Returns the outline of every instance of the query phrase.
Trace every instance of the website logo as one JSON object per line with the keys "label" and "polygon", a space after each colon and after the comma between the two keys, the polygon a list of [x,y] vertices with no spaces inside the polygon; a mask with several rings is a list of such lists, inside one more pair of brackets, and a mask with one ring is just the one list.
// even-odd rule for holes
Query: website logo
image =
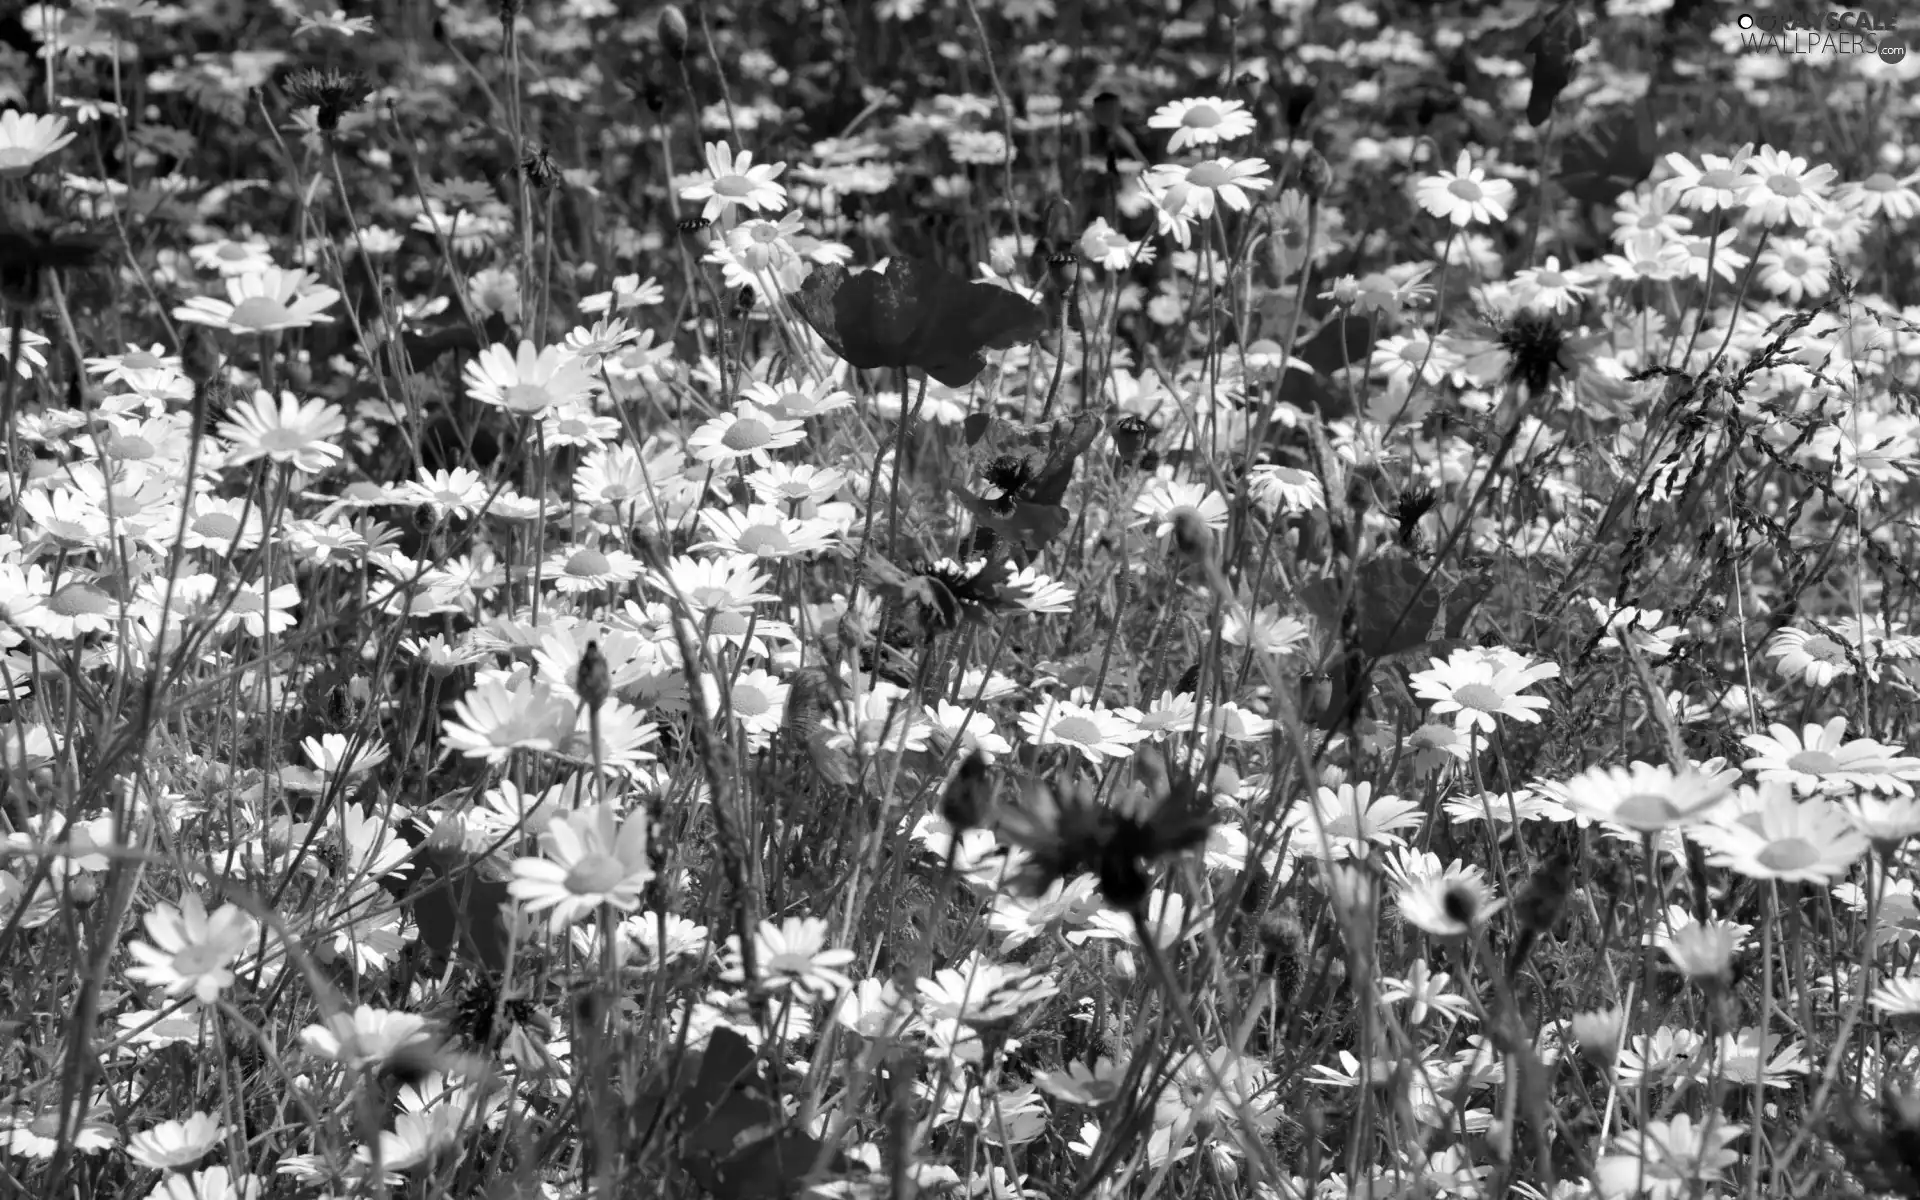
{"label": "website logo", "polygon": [[1796,15],[1744,12],[1737,19],[1742,47],[1746,52],[1788,55],[1871,55],[1890,65],[1903,61],[1908,48],[1895,19],[1858,10],[1834,10]]}

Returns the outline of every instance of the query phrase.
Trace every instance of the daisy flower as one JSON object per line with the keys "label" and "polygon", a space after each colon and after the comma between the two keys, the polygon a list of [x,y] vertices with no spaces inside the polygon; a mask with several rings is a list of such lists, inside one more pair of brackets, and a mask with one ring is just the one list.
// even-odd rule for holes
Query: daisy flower
{"label": "daisy flower", "polygon": [[1228,503],[1223,496],[1202,484],[1168,480],[1154,480],[1135,501],[1133,527],[1153,524],[1155,537],[1163,541],[1171,537],[1177,520],[1183,512],[1197,516],[1218,536],[1224,534],[1230,515]]}
{"label": "daisy flower", "polygon": [[1561,675],[1557,664],[1549,662],[1535,664],[1510,652],[1505,656],[1486,649],[1465,648],[1454,651],[1445,662],[1430,658],[1430,669],[1411,675],[1416,697],[1435,701],[1431,712],[1438,717],[1453,712],[1456,729],[1464,732],[1476,728],[1490,735],[1496,730],[1498,717],[1538,724],[1541,710],[1551,707],[1548,699],[1523,693],[1532,684]]}
{"label": "daisy flower", "polygon": [[542,576],[563,593],[578,594],[629,582],[641,574],[643,566],[635,557],[618,550],[601,550],[592,546],[574,547],[560,546],[542,566]]}
{"label": "daisy flower", "polygon": [[1728,774],[1691,771],[1676,774],[1669,766],[1634,762],[1625,767],[1595,767],[1563,782],[1535,785],[1541,794],[1565,806],[1574,816],[1641,833],[1655,833],[1687,825],[1704,817],[1728,796],[1732,780]]}
{"label": "daisy flower", "polygon": [[1102,707],[1083,705],[1064,700],[1048,699],[1035,708],[1019,716],[1018,723],[1025,736],[1036,745],[1061,745],[1080,753],[1096,764],[1110,757],[1127,757],[1133,753],[1133,744],[1144,739],[1144,734],[1122,714]]}
{"label": "daisy flower", "polygon": [[1163,105],[1147,120],[1148,128],[1172,130],[1167,147],[1169,154],[1177,153],[1189,146],[1209,146],[1246,137],[1254,132],[1256,122],[1243,101],[1215,97],[1185,98]]}
{"label": "daisy flower", "polygon": [[1711,852],[1710,862],[1755,880],[1784,880],[1829,883],[1846,873],[1870,847],[1868,837],[1853,826],[1842,809],[1821,797],[1799,802],[1788,787],[1764,784],[1736,820],[1692,830],[1690,836]]}
{"label": "daisy flower", "polygon": [[1807,227],[1814,225],[1828,206],[1828,189],[1837,175],[1836,168],[1826,164],[1811,168],[1807,159],[1770,147],[1761,147],[1748,162],[1748,176],[1752,185],[1745,198],[1748,207],[1747,218],[1754,224],[1773,226],[1791,224]]}
{"label": "daisy flower", "polygon": [[1000,588],[1002,599],[1029,614],[1063,614],[1073,611],[1075,593],[1074,589],[1039,572],[1036,568],[1030,566],[1007,576]]}
{"label": "daisy flower", "polygon": [[178,907],[162,902],[142,917],[150,942],[136,941],[129,944],[129,953],[138,961],[125,972],[130,978],[162,988],[170,997],[192,993],[202,1004],[212,1004],[235,979],[229,964],[249,949],[258,930],[255,921],[240,908],[228,903],[209,916],[198,893],[187,891]]}
{"label": "daisy flower", "polygon": [[1290,811],[1285,825],[1294,831],[1294,844],[1300,854],[1337,859],[1364,857],[1372,846],[1395,846],[1407,844],[1398,830],[1418,828],[1424,820],[1419,805],[1388,795],[1373,798],[1371,782],[1355,784],[1340,783],[1337,788],[1320,787],[1315,802]]}
{"label": "daisy flower", "polygon": [[1474,165],[1468,153],[1462,150],[1454,170],[1423,178],[1416,186],[1415,199],[1430,214],[1462,228],[1475,224],[1501,223],[1507,220],[1515,197],[1514,185],[1504,180],[1489,179],[1483,169]]}
{"label": "daisy flower", "polygon": [[334,320],[324,312],[341,298],[337,290],[319,285],[317,278],[303,270],[267,269],[259,272],[229,277],[225,281],[227,300],[195,296],[172,312],[176,319],[239,334],[260,334],[282,330],[302,328]]}
{"label": "daisy flower", "polygon": [[[783,723],[791,687],[762,669],[752,668],[739,672],[731,681],[727,690],[727,706],[731,716],[751,736],[764,737],[776,732]],[[703,676],[702,681],[709,693],[709,710],[716,716],[721,708],[718,684],[712,676]]]}
{"label": "daisy flower", "polygon": [[1167,209],[1188,213],[1200,220],[1212,219],[1216,211],[1216,201],[1237,212],[1249,212],[1253,203],[1248,193],[1266,191],[1273,181],[1263,177],[1268,169],[1265,161],[1260,159],[1236,160],[1222,157],[1187,166],[1163,164],[1149,170],[1143,181],[1151,194],[1168,198]]}
{"label": "daisy flower", "polygon": [[648,834],[645,814],[636,810],[619,822],[612,807],[604,804],[584,809],[555,820],[541,837],[543,857],[515,859],[508,891],[532,912],[551,910],[549,921],[556,931],[593,914],[606,904],[626,913],[638,909],[645,886],[653,877],[648,854]]}
{"label": "daisy flower", "polygon": [[1789,627],[1781,630],[1771,639],[1765,651],[1765,656],[1776,660],[1776,670],[1789,679],[1796,679],[1815,687],[1826,687],[1839,677],[1852,674],[1854,669],[1847,656],[1847,647],[1825,633]]}
{"label": "daisy flower", "polygon": [[128,1156],[142,1166],[154,1170],[171,1171],[190,1166],[204,1157],[221,1143],[228,1131],[216,1118],[205,1112],[195,1112],[185,1119],[165,1121],[131,1137],[126,1148]]}
{"label": "daisy flower", "polygon": [[1277,464],[1263,464],[1253,468],[1248,477],[1248,485],[1256,502],[1266,509],[1298,514],[1325,508],[1324,488],[1319,478],[1309,471]]}
{"label": "daisy flower", "polygon": [[1742,146],[1731,158],[1701,153],[1698,166],[1676,151],[1665,156],[1664,162],[1673,173],[1661,186],[1672,195],[1681,206],[1700,212],[1710,212],[1738,207],[1756,183],[1747,173],[1747,165],[1752,153],[1752,146]]}
{"label": "daisy flower", "polygon": [[[42,1111],[21,1105],[10,1118],[0,1122],[0,1143],[14,1154],[25,1158],[45,1160],[53,1158],[60,1148],[59,1138],[63,1120],[57,1106]],[[76,1111],[66,1123],[71,1148],[82,1153],[94,1154],[112,1148],[118,1141],[117,1131],[110,1121],[111,1110],[105,1106],[95,1106],[83,1111]]]}
{"label": "daisy flower", "polygon": [[753,165],[753,153],[744,150],[735,155],[725,141],[706,144],[707,176],[680,189],[680,199],[705,203],[701,215],[710,222],[741,207],[754,212],[776,211],[786,206],[786,187],[773,181],[785,170],[786,163]]}
{"label": "daisy flower", "polygon": [[[855,956],[851,950],[828,948],[828,921],[815,917],[794,917],[778,922],[763,920],[754,932],[756,988],[775,993],[791,992],[802,998],[833,999],[853,986],[844,970],[854,964]],[[739,936],[730,937],[723,978],[732,983],[746,982]]]}
{"label": "daisy flower", "polygon": [[413,1013],[376,1008],[363,1003],[352,1011],[337,1013],[322,1024],[310,1025],[301,1032],[301,1041],[309,1051],[317,1056],[358,1070],[375,1071],[415,1050],[432,1047],[438,1039],[433,1025],[428,1018]]}
{"label": "daisy flower", "polygon": [[[1442,869],[1421,869],[1409,874],[1395,889],[1394,898],[1402,918],[1426,932],[1438,937],[1462,937],[1489,918],[1495,911],[1492,889],[1480,869],[1457,861]],[[1430,865],[1437,868],[1437,858]]]}
{"label": "daisy flower", "polygon": [[741,509],[701,510],[699,519],[709,532],[711,540],[692,546],[693,551],[716,550],[726,554],[780,560],[815,555],[833,546],[837,530],[828,522],[791,516],[768,504],[754,504]]}
{"label": "daisy flower", "polygon": [[[51,343],[48,338],[32,330],[20,329],[20,356],[12,362],[17,375],[23,379],[32,379],[36,371],[44,371],[48,362],[43,351]],[[10,329],[0,333],[0,359],[8,359],[12,354],[13,341]]]}
{"label": "daisy flower", "polygon": [[944,755],[951,747],[954,760],[959,761],[976,752],[989,764],[1012,752],[1012,744],[998,732],[993,718],[988,714],[943,699],[924,709],[933,745]]}
{"label": "daisy flower", "polygon": [[522,340],[515,351],[502,344],[490,345],[466,365],[462,374],[469,396],[476,401],[523,415],[536,416],[557,405],[583,403],[599,387],[579,357],[558,344],[537,349],[531,341]]}
{"label": "daisy flower", "polygon": [[1512,286],[1515,301],[1523,307],[1550,313],[1559,313],[1577,308],[1582,298],[1591,292],[1592,275],[1577,267],[1561,268],[1556,257],[1549,256],[1541,267],[1516,271]]}
{"label": "daisy flower", "polygon": [[245,241],[226,239],[215,242],[197,244],[189,249],[189,255],[195,265],[204,270],[213,270],[224,276],[259,274],[275,267],[270,245],[264,238],[250,238]]}
{"label": "daisy flower", "polygon": [[1746,1126],[1720,1118],[1717,1112],[1699,1127],[1683,1112],[1669,1119],[1649,1121],[1643,1128],[1624,1130],[1613,1138],[1612,1153],[1600,1158],[1595,1167],[1597,1190],[1606,1197],[1646,1196],[1652,1200],[1678,1200],[1682,1197],[1709,1194],[1722,1177],[1723,1170],[1740,1160],[1738,1144],[1746,1132]]}
{"label": "daisy flower", "polygon": [[638,274],[616,276],[611,291],[588,295],[579,302],[578,308],[583,313],[623,312],[636,308],[662,304],[665,298],[664,290],[651,275],[643,281]]}
{"label": "daisy flower", "polygon": [[1756,262],[1757,280],[1769,292],[1797,305],[1803,298],[1818,299],[1829,291],[1830,256],[1827,249],[1800,238],[1780,237],[1771,240],[1761,251]]}
{"label": "daisy flower", "polygon": [[1916,192],[1916,184],[1920,184],[1920,172],[1911,172],[1904,176],[1896,177],[1886,172],[1876,172],[1860,182],[1843,184],[1837,191],[1836,197],[1860,215],[1871,219],[1884,217],[1893,220],[1909,220],[1920,214],[1920,192]]}
{"label": "daisy flower", "polygon": [[282,392],[277,403],[270,393],[261,389],[249,400],[235,405],[217,431],[231,446],[227,459],[228,465],[239,465],[264,458],[309,475],[319,473],[346,457],[338,442],[347,427],[344,415],[336,407],[318,399],[303,404],[290,393]]}
{"label": "daisy flower", "polygon": [[687,440],[687,450],[701,462],[722,466],[748,458],[763,468],[772,462],[771,452],[797,445],[805,439],[804,427],[801,421],[781,419],[747,401],[741,401],[731,413],[723,413],[702,424]]}
{"label": "daisy flower", "polygon": [[1104,218],[1095,218],[1075,245],[1082,258],[1109,271],[1123,271],[1137,261],[1143,264],[1152,263],[1155,252],[1150,244],[1132,240],[1110,226]]}
{"label": "daisy flower", "polygon": [[574,724],[574,705],[554,693],[553,687],[524,678],[513,682],[495,679],[482,682],[455,702],[453,717],[443,730],[446,743],[469,757],[482,757],[491,762],[502,762],[516,749],[552,751],[562,743]]}
{"label": "daisy flower", "polygon": [[401,503],[432,508],[436,516],[466,519],[483,510],[492,490],[490,484],[476,471],[466,466],[449,469],[431,470],[422,468],[417,479],[401,484],[396,490],[395,499]]}
{"label": "daisy flower", "polygon": [[853,404],[851,393],[835,386],[830,378],[808,385],[796,379],[770,383],[757,381],[746,386],[744,396],[774,418],[782,420],[804,420],[849,407]]}
{"label": "daisy flower", "polygon": [[9,109],[0,113],[0,178],[12,178],[26,175],[40,162],[72,142],[75,135],[67,131],[68,123],[64,117],[32,114]]}
{"label": "daisy flower", "polygon": [[1844,740],[1848,719],[1837,715],[1821,725],[1806,725],[1800,735],[1784,724],[1771,724],[1768,733],[1744,735],[1741,742],[1756,753],[1741,765],[1763,783],[1786,783],[1800,794],[1841,793],[1859,790],[1913,796],[1913,786],[1907,779],[1920,769],[1920,760],[1900,757],[1890,748],[1870,739]]}

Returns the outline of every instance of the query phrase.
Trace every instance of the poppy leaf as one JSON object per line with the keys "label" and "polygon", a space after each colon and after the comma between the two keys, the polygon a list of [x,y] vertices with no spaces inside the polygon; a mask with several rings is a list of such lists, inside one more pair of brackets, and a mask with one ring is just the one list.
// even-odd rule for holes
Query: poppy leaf
{"label": "poppy leaf", "polygon": [[894,257],[885,270],[850,273],[838,266],[815,266],[797,294],[796,305],[803,317],[844,360],[861,369],[917,368],[947,387],[962,387],[971,383],[985,367],[984,350],[1005,350],[1045,332],[1045,315],[1039,307],[1006,289],[967,280],[926,259]]}
{"label": "poppy leaf", "polygon": [[1007,502],[1007,511],[957,485],[952,485],[956,497],[977,522],[990,528],[998,535],[1023,546],[1030,552],[1038,550],[1065,531],[1070,523],[1070,514],[1062,504],[1046,505],[1016,499]]}

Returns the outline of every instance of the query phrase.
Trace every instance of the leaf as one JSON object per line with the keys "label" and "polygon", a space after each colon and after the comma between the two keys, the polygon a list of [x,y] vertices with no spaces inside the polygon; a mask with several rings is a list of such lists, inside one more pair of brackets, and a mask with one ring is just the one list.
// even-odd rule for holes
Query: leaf
{"label": "leaf", "polygon": [[1003,512],[996,504],[974,494],[959,485],[952,485],[952,490],[959,501],[979,523],[991,529],[998,535],[1023,546],[1030,552],[1035,552],[1065,531],[1071,522],[1070,514],[1064,505],[1043,505],[1021,500],[1002,501],[1009,507]]}
{"label": "leaf", "polygon": [[824,1144],[798,1128],[787,1128],[753,1141],[720,1163],[689,1164],[691,1175],[714,1194],[734,1200],[777,1200],[801,1194],[814,1180],[811,1174],[815,1164],[823,1159],[826,1171],[843,1174],[848,1168],[847,1160],[837,1150],[823,1154]]}
{"label": "leaf", "polygon": [[918,368],[947,387],[962,387],[971,383],[985,367],[984,350],[1003,350],[1041,336],[1047,327],[1042,309],[1007,289],[967,280],[926,259],[894,257],[885,270],[850,273],[835,264],[815,267],[794,300],[802,316],[840,356],[859,369]]}
{"label": "leaf", "polygon": [[484,878],[475,868],[479,861],[455,850],[426,849],[417,856],[422,869],[410,903],[422,943],[439,955],[459,956],[495,972],[505,969],[509,939],[507,922],[500,909],[511,900],[507,883]]}
{"label": "leaf", "polygon": [[1544,123],[1552,113],[1554,103],[1576,73],[1574,55],[1584,45],[1585,37],[1579,18],[1570,3],[1564,3],[1551,13],[1525,49],[1533,55],[1531,83],[1527,112],[1529,122],[1536,127]]}
{"label": "leaf", "polygon": [[1102,428],[1103,416],[1089,412],[1081,412],[1069,421],[1064,419],[1054,425],[1045,463],[1021,492],[1019,499],[1030,504],[1048,506],[1059,505],[1064,498],[1078,459],[1090,447]]}
{"label": "leaf", "polygon": [[1609,204],[1644,181],[1651,173],[1659,155],[1659,138],[1650,101],[1644,98],[1631,107],[1622,109],[1570,138],[1562,153],[1559,185],[1570,195],[1586,204]]}
{"label": "leaf", "polygon": [[[1397,554],[1383,554],[1361,565],[1351,604],[1353,646],[1372,658],[1383,658],[1424,644],[1440,606],[1440,595],[1430,582],[1421,587],[1426,571],[1410,558]],[[1308,583],[1301,591],[1302,600],[1320,621],[1332,628],[1344,628],[1347,623],[1339,602],[1344,581],[1330,577]]]}

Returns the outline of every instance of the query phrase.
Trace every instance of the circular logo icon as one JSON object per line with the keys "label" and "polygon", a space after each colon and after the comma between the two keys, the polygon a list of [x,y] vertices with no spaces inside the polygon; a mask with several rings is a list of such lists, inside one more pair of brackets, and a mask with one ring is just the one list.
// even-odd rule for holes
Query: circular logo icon
{"label": "circular logo icon", "polygon": [[1897,64],[1903,61],[1908,51],[1907,43],[1903,38],[1896,36],[1885,36],[1878,41],[1877,53],[1881,61],[1889,65]]}
{"label": "circular logo icon", "polygon": [[1751,29],[1755,23],[1753,16],[1748,13],[1742,13],[1738,19],[1737,24],[1742,29]]}

